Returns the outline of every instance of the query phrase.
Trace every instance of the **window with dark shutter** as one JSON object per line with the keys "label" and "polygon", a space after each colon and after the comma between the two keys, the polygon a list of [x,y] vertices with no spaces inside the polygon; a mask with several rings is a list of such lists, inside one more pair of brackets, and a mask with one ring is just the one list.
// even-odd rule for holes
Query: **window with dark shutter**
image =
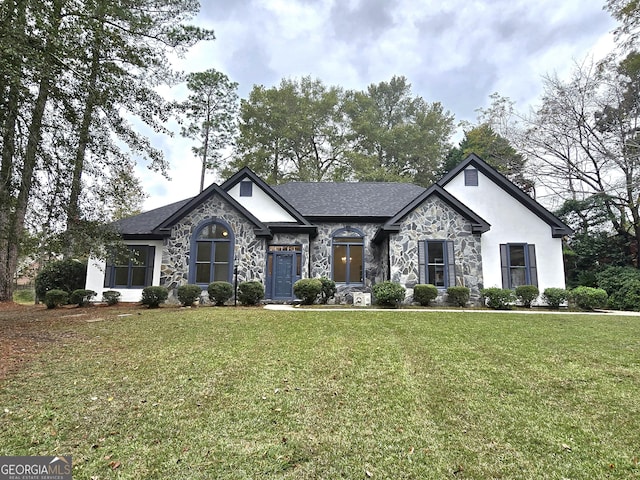
{"label": "window with dark shutter", "polygon": [[533,285],[537,286],[537,267],[535,253],[535,245],[523,243],[515,243],[511,244],[500,244],[500,251],[502,284],[504,289],[514,289],[521,285]]}

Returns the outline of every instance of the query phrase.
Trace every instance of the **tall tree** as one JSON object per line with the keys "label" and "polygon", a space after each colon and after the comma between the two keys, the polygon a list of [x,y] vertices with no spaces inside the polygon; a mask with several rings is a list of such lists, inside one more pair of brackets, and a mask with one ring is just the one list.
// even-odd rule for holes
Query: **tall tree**
{"label": "tall tree", "polygon": [[453,116],[438,102],[430,104],[419,96],[413,97],[411,93],[411,86],[405,77],[394,76],[390,81],[370,85],[366,91],[349,93],[346,109],[349,120],[354,146],[351,158],[356,178],[360,180],[389,181],[407,181],[427,186],[436,180],[438,169],[450,147],[449,142],[454,129]]}
{"label": "tall tree", "polygon": [[[598,230],[613,230],[618,237],[624,240],[628,254],[636,250],[640,242],[640,163],[638,137],[640,126],[640,58],[637,53],[632,53],[618,63],[611,59],[598,66],[590,64],[576,66],[571,79],[565,82],[554,76],[546,77],[542,105],[529,120],[529,127],[526,132],[528,157],[535,160],[539,180],[560,199],[575,201],[580,205],[597,205],[600,219],[604,215],[607,221],[597,225]],[[586,207],[580,215],[586,220],[590,214]]]}
{"label": "tall tree", "polygon": [[327,87],[319,80],[306,77],[299,80],[283,79],[278,87],[254,86],[248,99],[241,102],[240,119],[240,135],[237,142],[234,160],[226,171],[227,175],[241,166],[248,166],[274,184],[287,180],[318,181],[340,179],[345,175],[345,154],[347,147],[343,109],[343,91],[337,87]]}
{"label": "tall tree", "polygon": [[475,153],[492,166],[526,191],[532,191],[532,181],[525,178],[524,173],[525,157],[516,150],[507,139],[496,133],[488,123],[483,123],[466,130],[458,147],[454,147],[448,155],[443,165],[442,173],[448,172],[470,154]]}
{"label": "tall tree", "polygon": [[[169,52],[182,52],[198,40],[214,38],[212,32],[190,26],[184,22],[198,11],[198,2],[194,0],[125,0],[118,2],[103,0],[10,0],[0,5],[0,58],[4,66],[0,76],[0,144],[2,163],[0,169],[0,301],[11,299],[12,279],[30,208],[45,205],[60,207],[63,216],[46,224],[53,230],[67,229],[66,255],[76,254],[75,237],[94,237],[77,233],[79,225],[89,225],[93,220],[85,206],[97,197],[92,193],[105,179],[106,174],[119,171],[114,166],[130,160],[127,151],[149,160],[152,168],[163,169],[165,165],[161,152],[151,146],[149,140],[134,130],[127,119],[136,117],[159,132],[166,131],[167,105],[155,90],[156,85],[173,79],[168,59]],[[93,216],[101,218],[94,208]]]}
{"label": "tall tree", "polygon": [[235,136],[237,129],[238,97],[236,92],[238,84],[229,80],[226,75],[213,69],[202,72],[190,73],[187,77],[187,87],[190,92],[187,100],[178,104],[178,108],[183,112],[187,120],[186,126],[182,126],[181,135],[198,142],[197,146],[192,147],[193,152],[201,159],[202,165],[200,183],[200,193],[204,188],[205,173],[209,170],[220,169],[223,158],[223,150],[229,146]]}

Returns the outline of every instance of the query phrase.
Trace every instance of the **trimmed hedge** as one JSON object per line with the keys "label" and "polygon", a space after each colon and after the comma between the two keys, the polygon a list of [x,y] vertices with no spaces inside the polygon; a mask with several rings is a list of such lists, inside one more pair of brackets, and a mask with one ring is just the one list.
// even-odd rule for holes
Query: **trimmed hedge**
{"label": "trimmed hedge", "polygon": [[53,289],[46,292],[44,297],[44,301],[48,309],[53,309],[59,306],[67,304],[69,299],[69,295],[66,291],[58,289]]}
{"label": "trimmed hedge", "polygon": [[309,305],[313,304],[322,292],[323,288],[322,282],[318,279],[305,278],[307,279],[301,279],[295,282],[293,286],[293,291],[296,297],[300,299],[304,305]]}
{"label": "trimmed hedge", "polygon": [[564,303],[568,298],[568,293],[565,289],[559,288],[555,288],[551,287],[545,289],[542,296],[544,301],[548,304],[549,308],[558,309],[562,303]]}
{"label": "trimmed hedge", "polygon": [[460,286],[452,286],[447,288],[447,292],[448,296],[447,298],[449,303],[453,305],[461,307],[465,307],[469,301],[470,295],[470,290],[468,287]]}
{"label": "trimmed hedge", "polygon": [[232,298],[234,293],[232,284],[228,282],[222,281],[216,281],[209,284],[207,289],[209,298],[209,300],[217,306],[223,306],[226,302]]}
{"label": "trimmed hedge", "polygon": [[603,289],[583,286],[579,286],[569,292],[569,299],[579,308],[583,310],[592,310],[596,308],[602,308],[606,307],[608,297],[607,292]]}
{"label": "trimmed hedge", "polygon": [[515,302],[516,298],[514,291],[508,289],[504,289],[493,287],[492,288],[482,289],[481,294],[484,299],[485,305],[490,308],[500,310],[506,310],[510,309],[512,304]]}
{"label": "trimmed hedge", "polygon": [[179,286],[177,290],[177,297],[181,304],[181,305],[186,307],[191,306],[200,299],[202,292],[202,288],[197,285],[188,284]]}
{"label": "trimmed hedge", "polygon": [[523,306],[527,308],[531,308],[532,302],[538,298],[539,294],[539,290],[537,286],[533,285],[521,285],[516,287],[515,292],[517,299],[521,302]]}
{"label": "trimmed hedge", "polygon": [[389,281],[385,281],[374,285],[373,284],[372,291],[378,305],[396,307],[405,299],[406,289],[400,284]]}
{"label": "trimmed hedge", "polygon": [[608,295],[608,306],[613,309],[622,310],[629,310],[636,311],[640,310],[640,270],[633,267],[609,267],[596,274],[596,278],[598,287],[604,289]]}
{"label": "trimmed hedge", "polygon": [[102,301],[107,303],[107,305],[112,306],[118,304],[120,300],[121,294],[120,292],[112,290],[108,290],[110,291],[104,291],[102,297]]}
{"label": "trimmed hedge", "polygon": [[73,291],[70,297],[69,302],[71,304],[75,304],[81,307],[86,306],[91,300],[91,299],[97,295],[96,291],[84,289],[78,289]]}
{"label": "trimmed hedge", "polygon": [[150,308],[158,308],[160,304],[165,302],[168,298],[169,293],[167,288],[162,286],[150,286],[144,288],[142,292],[142,296],[141,303],[148,306]]}
{"label": "trimmed hedge", "polygon": [[437,287],[431,284],[418,284],[414,286],[413,295],[413,300],[418,303],[422,306],[429,306],[432,301],[436,299],[438,295],[438,291]]}
{"label": "trimmed hedge", "polygon": [[245,305],[258,305],[265,295],[264,290],[264,286],[258,281],[246,281],[240,283],[238,287],[239,292],[238,299]]}

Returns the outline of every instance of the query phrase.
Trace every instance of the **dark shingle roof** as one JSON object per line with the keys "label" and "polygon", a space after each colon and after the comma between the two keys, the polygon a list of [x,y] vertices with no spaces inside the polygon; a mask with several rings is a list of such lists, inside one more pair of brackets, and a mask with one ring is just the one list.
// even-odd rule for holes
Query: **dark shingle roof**
{"label": "dark shingle roof", "polygon": [[277,193],[304,216],[315,217],[392,217],[426,189],[412,184],[402,183],[361,182],[339,183],[319,182],[293,182],[272,187]]}
{"label": "dark shingle roof", "polygon": [[114,222],[115,227],[122,235],[150,235],[155,228],[176,212],[192,199],[189,198],[133,216]]}

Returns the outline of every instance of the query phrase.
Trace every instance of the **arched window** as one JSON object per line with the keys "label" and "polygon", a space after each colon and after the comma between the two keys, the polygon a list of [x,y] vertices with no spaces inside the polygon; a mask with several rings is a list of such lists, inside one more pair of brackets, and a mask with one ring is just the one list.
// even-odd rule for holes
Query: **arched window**
{"label": "arched window", "polygon": [[332,273],[333,279],[336,283],[353,284],[360,284],[364,283],[364,235],[361,231],[351,228],[344,228],[333,233],[332,238]]}
{"label": "arched window", "polygon": [[195,231],[191,244],[190,269],[189,282],[191,283],[205,286],[214,281],[222,281],[231,282],[233,266],[234,242],[233,232],[229,226],[220,221],[202,223]]}

